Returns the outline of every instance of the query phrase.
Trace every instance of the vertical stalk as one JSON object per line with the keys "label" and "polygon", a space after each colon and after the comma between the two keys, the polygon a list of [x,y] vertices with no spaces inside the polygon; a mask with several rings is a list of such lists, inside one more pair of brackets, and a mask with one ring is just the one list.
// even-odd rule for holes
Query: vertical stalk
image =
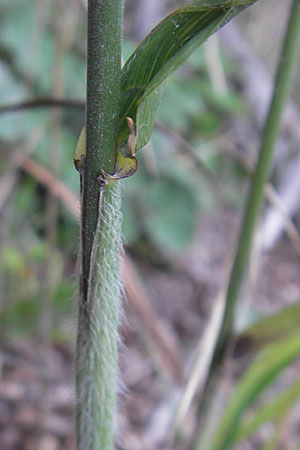
{"label": "vertical stalk", "polygon": [[111,182],[99,189],[98,177],[101,169],[112,174],[115,168],[120,92],[121,44],[123,9],[123,0],[88,0],[88,44],[86,132],[87,136],[85,170],[83,178],[81,248],[82,274],[78,326],[76,369],[77,399],[77,450],[112,450],[114,446],[114,428],[116,401],[118,324],[119,318],[120,288],[119,261],[121,216],[120,212],[121,196],[121,186],[119,182]]}
{"label": "vertical stalk", "polygon": [[299,0],[293,0],[291,10],[276,76],[272,98],[265,123],[257,165],[253,174],[242,225],[236,255],[231,272],[226,297],[224,316],[211,365],[209,377],[206,383],[204,394],[199,407],[200,415],[204,408],[208,412],[204,421],[206,423],[201,423],[197,430],[196,445],[192,444],[193,450],[198,450],[209,447],[207,439],[203,440],[203,429],[208,427],[210,422],[215,420],[215,414],[213,409],[215,397],[213,393],[215,389],[215,382],[222,373],[223,363],[226,353],[226,347],[231,336],[235,309],[244,272],[247,263],[253,235],[263,196],[263,189],[269,173],[272,161],[274,146],[279,130],[280,122],[287,97],[295,64],[297,60],[299,46],[300,24],[300,5]]}
{"label": "vertical stalk", "polygon": [[251,186],[244,215],[237,251],[230,277],[227,293],[225,312],[222,326],[217,345],[217,350],[224,346],[231,333],[234,314],[234,309],[236,304],[241,283],[251,246],[253,234],[263,197],[263,189],[270,170],[273,155],[274,145],[279,131],[281,118],[291,82],[291,79],[298,53],[299,45],[300,23],[300,5],[299,0],[293,0],[290,16],[282,49],[278,68],[275,81],[273,94],[264,128],[259,155],[256,167],[252,177]]}
{"label": "vertical stalk", "polygon": [[98,206],[99,184],[97,180],[101,168],[108,173],[114,173],[116,154],[116,140],[117,136],[120,93],[121,35],[122,27],[123,0],[88,0],[88,20],[87,79],[86,136],[86,157],[84,183],[83,209],[82,218],[83,272],[86,295],[87,282],[89,271],[90,257],[94,233],[96,226],[98,214]]}

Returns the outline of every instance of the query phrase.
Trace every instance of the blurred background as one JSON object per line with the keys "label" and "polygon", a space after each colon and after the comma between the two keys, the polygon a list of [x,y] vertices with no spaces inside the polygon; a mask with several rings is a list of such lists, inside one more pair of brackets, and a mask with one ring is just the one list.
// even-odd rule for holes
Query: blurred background
{"label": "blurred background", "polygon": [[[123,196],[124,272],[124,315],[121,327],[119,449],[137,450],[172,449],[167,439],[179,394],[186,382],[196,349],[216,296],[224,285],[233,257],[250,174],[255,162],[289,9],[290,1],[260,0],[201,47],[166,83],[152,140],[139,154],[139,171],[124,182]],[[0,315],[1,328],[0,369],[0,449],[5,450],[74,450],[74,413],[75,407],[73,362],[76,339],[76,257],[79,241],[78,201],[79,177],[73,166],[73,154],[84,119],[86,76],[86,0],[2,0],[0,6]],[[243,287],[236,328],[241,329],[257,319],[298,301],[300,296],[299,262],[300,258],[299,220],[300,174],[300,81],[299,66],[276,148],[274,165],[255,239],[247,276]],[[162,17],[185,2],[166,0],[126,0],[123,56],[124,62],[137,44]],[[294,449],[300,434],[300,403],[296,402],[282,428],[279,442],[283,450]],[[252,438],[234,447],[242,450],[263,448],[273,430],[266,424]],[[186,437],[194,433],[196,406],[189,411],[184,430]],[[229,393],[242,361],[238,361],[226,379]],[[289,368],[280,383],[299,375],[299,362]]]}

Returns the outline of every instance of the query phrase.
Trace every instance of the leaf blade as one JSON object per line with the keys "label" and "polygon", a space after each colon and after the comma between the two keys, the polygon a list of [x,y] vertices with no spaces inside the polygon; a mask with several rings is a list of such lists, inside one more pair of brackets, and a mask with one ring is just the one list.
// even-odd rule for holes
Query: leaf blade
{"label": "leaf blade", "polygon": [[[119,127],[119,144],[123,143],[128,135],[125,119],[126,116],[132,117],[135,122],[140,122],[139,117],[140,111],[145,117],[144,110],[151,111],[149,115],[149,124],[146,129],[137,127],[137,150],[147,143],[153,130],[154,117],[159,99],[153,99],[155,90],[161,86],[170,74],[180,66],[188,57],[198,47],[211,35],[244,9],[253,4],[257,0],[211,0],[207,1],[195,0],[195,1],[173,12],[159,23],[149,34],[136,49],[129,58],[122,69],[121,86],[122,97]],[[149,100],[150,105],[142,105]]]}
{"label": "leaf blade", "polygon": [[234,395],[225,409],[221,422],[217,430],[210,450],[227,450],[234,440],[241,417],[246,408],[250,406],[262,391],[273,382],[280,372],[300,354],[300,336],[299,332],[294,335],[287,338],[283,341],[273,344],[268,345],[260,355],[259,359],[254,362],[246,372],[238,384],[235,390]]}
{"label": "leaf blade", "polygon": [[287,412],[292,406],[300,397],[300,379],[297,379],[292,385],[288,387],[277,397],[273,400],[262,407],[258,410],[252,420],[248,420],[247,422],[243,423],[237,428],[236,435],[234,442],[241,440],[246,438],[255,432],[260,426],[266,422],[274,421],[277,422],[284,417]]}
{"label": "leaf blade", "polygon": [[236,338],[235,350],[236,354],[260,350],[266,345],[278,341],[298,332],[300,325],[300,300],[294,304],[290,305],[275,313],[254,323],[238,334]]}

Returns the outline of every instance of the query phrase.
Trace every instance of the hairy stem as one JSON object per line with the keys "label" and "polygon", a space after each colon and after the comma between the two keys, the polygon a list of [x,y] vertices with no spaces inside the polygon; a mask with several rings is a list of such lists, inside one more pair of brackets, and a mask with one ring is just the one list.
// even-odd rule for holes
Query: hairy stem
{"label": "hairy stem", "polygon": [[79,310],[76,366],[77,398],[77,450],[112,450],[114,446],[114,429],[116,402],[118,329],[120,296],[119,254],[120,250],[121,222],[120,206],[121,202],[121,182],[111,182],[100,188],[97,179],[102,169],[108,173],[113,173],[115,168],[120,92],[121,37],[123,9],[123,0],[88,0],[88,54],[86,131],[87,135],[85,169],[83,178],[81,248],[81,286]]}
{"label": "hairy stem", "polygon": [[119,181],[106,186],[103,193],[101,218],[99,220],[98,226],[101,232],[93,249],[94,254],[89,287],[89,301],[87,305],[81,304],[77,353],[77,394],[78,398],[77,421],[77,450],[113,450],[116,394],[118,326],[120,303],[120,276],[119,263],[121,216],[120,211],[121,197],[120,193],[121,185]]}

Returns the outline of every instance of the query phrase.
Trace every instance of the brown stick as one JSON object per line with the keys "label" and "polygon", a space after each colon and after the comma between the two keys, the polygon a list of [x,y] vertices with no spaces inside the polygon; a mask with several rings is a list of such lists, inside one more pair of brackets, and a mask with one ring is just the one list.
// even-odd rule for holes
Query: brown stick
{"label": "brown stick", "polygon": [[39,98],[27,100],[15,103],[0,106],[0,114],[4,114],[4,113],[20,111],[29,109],[42,108],[72,108],[84,110],[85,106],[85,101],[81,99],[56,98],[50,97],[39,97]]}

